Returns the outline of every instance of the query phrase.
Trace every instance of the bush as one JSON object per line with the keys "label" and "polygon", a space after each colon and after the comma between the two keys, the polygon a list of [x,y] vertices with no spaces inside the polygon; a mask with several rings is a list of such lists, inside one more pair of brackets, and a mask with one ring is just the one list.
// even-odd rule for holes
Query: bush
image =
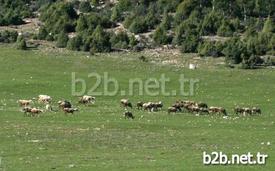
{"label": "bush", "polygon": [[81,49],[82,43],[82,38],[79,36],[75,36],[77,37],[74,37],[70,39],[69,40],[67,44],[67,49],[75,51],[79,51]]}
{"label": "bush", "polygon": [[264,26],[262,31],[266,33],[271,32],[275,32],[275,24],[272,20],[271,17],[268,17],[264,24]]}
{"label": "bush", "polygon": [[91,47],[90,51],[95,52],[109,52],[111,49],[111,45],[109,41],[109,39],[110,39],[108,34],[107,33],[103,31],[102,27],[99,25],[98,25],[92,35],[90,39],[90,47]]}
{"label": "bush", "polygon": [[131,48],[132,48],[138,44],[138,42],[135,37],[134,35],[133,35],[129,37],[129,44]]}
{"label": "bush", "polygon": [[129,29],[132,33],[138,34],[139,33],[143,33],[147,31],[148,30],[147,26],[145,22],[142,18],[139,17],[135,19],[130,26]]}
{"label": "bush", "polygon": [[223,19],[222,24],[219,28],[217,32],[218,35],[220,36],[229,37],[233,36],[234,31],[233,30],[232,26],[225,20],[224,21]]}
{"label": "bush", "polygon": [[89,1],[81,1],[79,5],[79,11],[85,13],[87,13],[91,11],[92,10],[91,5]]}
{"label": "bush", "polygon": [[[181,45],[179,46],[183,45],[182,49],[184,53],[185,52],[195,52],[196,46],[198,45],[199,37],[197,29],[198,26],[194,23],[192,22],[195,20],[189,20],[189,19],[185,21],[176,28],[174,40],[173,39],[174,44]],[[191,45],[188,45],[188,43],[191,43]]]}
{"label": "bush", "polygon": [[207,56],[218,57],[222,55],[222,50],[219,45],[219,48],[218,45],[216,43],[212,42],[203,42],[205,43],[201,43],[198,48],[198,52],[200,56]]}
{"label": "bush", "polygon": [[195,53],[197,52],[197,48],[199,43],[199,37],[194,35],[189,35],[185,40],[181,42],[181,49],[180,49],[182,53]]}
{"label": "bush", "polygon": [[80,32],[79,33],[86,30],[87,28],[88,30],[88,26],[87,21],[84,15],[80,15],[80,16],[77,21],[76,30],[76,32]]}
{"label": "bush", "polygon": [[43,27],[40,27],[37,37],[39,40],[45,40],[47,37],[49,33],[48,32],[45,27],[41,26]]}
{"label": "bush", "polygon": [[116,5],[112,10],[111,21],[114,22],[121,21],[122,17],[122,16],[119,10],[118,9]]}
{"label": "bush", "polygon": [[227,62],[235,64],[239,64],[242,60],[242,54],[247,52],[244,51],[246,51],[244,43],[237,37],[233,37],[225,43],[225,46],[223,50],[223,54],[225,55],[226,59]]}
{"label": "bush", "polygon": [[17,49],[22,50],[27,50],[27,45],[25,39],[21,36],[19,36],[17,42]]}
{"label": "bush", "polygon": [[62,32],[58,35],[57,39],[57,43],[56,46],[60,48],[65,48],[67,45],[67,43],[69,39],[67,34],[63,32]]}
{"label": "bush", "polygon": [[204,35],[216,35],[218,29],[221,24],[221,20],[223,19],[219,16],[222,16],[223,15],[217,12],[213,11],[211,12],[205,16],[205,17],[202,23],[201,30],[201,34]]}
{"label": "bush", "polygon": [[128,47],[128,45],[130,41],[128,36],[127,33],[123,32],[119,32],[118,34],[113,34],[110,40],[112,47],[119,48],[127,49]]}
{"label": "bush", "polygon": [[263,63],[264,62],[260,57],[255,55],[251,55],[250,57],[244,57],[243,55],[243,59],[241,67],[244,69],[255,69],[256,66]]}
{"label": "bush", "polygon": [[7,43],[13,43],[17,41],[18,33],[16,31],[12,31],[6,30],[1,32],[0,33],[0,42]]}
{"label": "bush", "polygon": [[165,44],[169,43],[169,37],[167,36],[167,32],[163,27],[159,26],[156,30],[153,35],[153,40],[158,44]]}

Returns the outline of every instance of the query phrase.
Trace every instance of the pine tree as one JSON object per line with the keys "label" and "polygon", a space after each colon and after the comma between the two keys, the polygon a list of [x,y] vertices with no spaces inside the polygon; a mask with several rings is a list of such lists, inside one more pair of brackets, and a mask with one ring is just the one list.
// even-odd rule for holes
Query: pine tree
{"label": "pine tree", "polygon": [[111,45],[109,41],[109,37],[107,33],[105,33],[100,25],[98,25],[93,33],[91,37],[90,47],[91,47],[92,52],[109,52],[111,49]]}
{"label": "pine tree", "polygon": [[69,39],[67,34],[63,32],[62,32],[58,35],[57,39],[57,43],[56,46],[60,48],[65,48],[67,45],[67,43]]}

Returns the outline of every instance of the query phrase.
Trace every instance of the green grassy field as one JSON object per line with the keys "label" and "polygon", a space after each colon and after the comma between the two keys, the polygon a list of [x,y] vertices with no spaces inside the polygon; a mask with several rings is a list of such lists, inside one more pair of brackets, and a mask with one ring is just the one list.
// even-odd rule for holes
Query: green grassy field
{"label": "green grassy field", "polygon": [[[210,170],[218,171],[227,170],[241,170],[254,171],[263,170],[272,171],[275,167],[275,127],[274,123],[275,117],[275,86],[275,71],[266,69],[250,70],[227,69],[222,67],[216,68],[205,68],[193,70],[140,62],[137,54],[124,54],[116,53],[108,55],[104,54],[87,58],[85,53],[66,52],[62,53],[33,51],[20,51],[1,45],[0,50],[0,148],[0,170],[14,171],[61,170],[159,170],[185,170],[189,171]],[[124,119],[122,115],[123,111],[118,101],[126,96],[98,96],[95,105],[87,107],[77,105],[77,98],[71,95],[71,72],[76,72],[79,77],[86,78],[87,83],[91,86],[94,79],[87,79],[87,74],[93,72],[101,73],[108,72],[110,76],[119,80],[120,88],[127,90],[129,78],[138,78],[159,77],[163,73],[172,80],[166,87],[170,90],[179,90],[177,82],[179,74],[183,73],[186,77],[200,80],[194,96],[188,97],[172,96],[166,97],[161,95],[152,97],[135,95],[127,97],[134,103],[140,100],[147,101],[164,101],[164,111],[151,113],[132,109],[136,118],[132,120]],[[44,113],[39,117],[24,117],[16,101],[20,99],[30,99],[41,94],[46,94],[52,96],[55,103],[62,98],[72,101],[75,106],[80,108],[79,112],[72,116],[65,116],[63,112],[50,112]],[[210,152],[215,151],[221,151],[227,154],[236,154],[261,152],[269,155],[266,165],[230,165],[206,166],[202,164],[202,151]],[[226,108],[230,117],[226,119],[220,116],[195,116],[191,114],[181,113],[173,115],[168,115],[165,109],[178,99],[186,99],[205,102],[212,106],[222,106]],[[232,110],[236,104],[243,106],[259,106],[263,112],[262,116],[235,117]],[[272,145],[265,145],[268,141]]]}

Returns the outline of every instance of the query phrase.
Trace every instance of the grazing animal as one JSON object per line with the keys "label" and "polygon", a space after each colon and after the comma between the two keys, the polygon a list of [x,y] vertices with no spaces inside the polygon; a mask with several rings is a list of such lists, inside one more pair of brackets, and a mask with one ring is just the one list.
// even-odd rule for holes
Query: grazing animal
{"label": "grazing animal", "polygon": [[121,99],[120,102],[123,107],[127,108],[128,107],[133,108],[132,103],[127,99]]}
{"label": "grazing animal", "polygon": [[200,108],[199,112],[202,113],[203,113],[206,114],[204,113],[209,114],[209,110],[206,108]]}
{"label": "grazing animal", "polygon": [[220,114],[227,115],[227,113],[225,109],[221,107],[209,107],[209,113],[216,113]]}
{"label": "grazing animal", "polygon": [[134,119],[133,113],[129,111],[128,111],[124,112],[124,114],[125,119],[128,118],[126,119],[132,118],[130,119]]}
{"label": "grazing animal", "polygon": [[160,101],[156,103],[153,103],[154,107],[155,108],[157,109],[155,110],[161,110],[163,106],[163,103]]}
{"label": "grazing animal", "polygon": [[173,113],[171,112],[175,113],[179,110],[175,107],[168,107],[168,114]]}
{"label": "grazing animal", "polygon": [[137,109],[140,110],[144,107],[143,106],[144,102],[139,101],[138,103],[137,101]]}
{"label": "grazing animal", "polygon": [[21,110],[23,111],[25,115],[23,116],[30,116],[27,114],[31,114],[31,116],[33,116],[38,115],[38,114],[43,112],[43,110],[37,108],[25,107]]}
{"label": "grazing animal", "polygon": [[234,110],[235,114],[244,114],[244,108],[239,107],[235,107]]}
{"label": "grazing animal", "polygon": [[72,108],[72,106],[70,102],[66,100],[62,101],[58,101],[59,108],[63,109],[66,108]]}
{"label": "grazing animal", "polygon": [[195,105],[197,104],[193,101],[181,101],[181,103],[189,106]]}
{"label": "grazing animal", "polygon": [[86,95],[85,95],[81,97],[80,98],[79,103],[84,104],[92,103],[93,105],[95,102],[95,97],[90,96]]}
{"label": "grazing animal", "polygon": [[155,105],[151,102],[148,102],[143,104],[143,109],[148,111],[152,111],[154,106]]}
{"label": "grazing animal", "polygon": [[40,103],[49,104],[52,100],[52,98],[50,96],[46,95],[39,95],[38,98],[38,102]]}
{"label": "grazing animal", "polygon": [[63,108],[63,110],[65,114],[70,113],[72,114],[76,111],[78,111],[78,108]]}
{"label": "grazing animal", "polygon": [[252,109],[252,114],[261,114],[262,113],[260,108],[254,107]]}
{"label": "grazing animal", "polygon": [[24,112],[24,116],[28,116],[28,113],[31,113],[32,108],[30,107],[25,107],[21,110]]}
{"label": "grazing animal", "polygon": [[177,109],[177,112],[181,112],[182,110],[183,104],[181,103],[176,102],[176,103],[171,106]]}
{"label": "grazing animal", "polygon": [[200,103],[196,103],[196,106],[200,108],[208,108],[208,105],[206,103],[198,102]]}
{"label": "grazing animal", "polygon": [[18,100],[19,105],[22,106],[27,106],[31,104],[32,102],[32,100]]}
{"label": "grazing animal", "polygon": [[243,108],[244,112],[243,110],[243,115],[245,116],[247,114],[251,115],[252,114],[252,110],[249,108]]}

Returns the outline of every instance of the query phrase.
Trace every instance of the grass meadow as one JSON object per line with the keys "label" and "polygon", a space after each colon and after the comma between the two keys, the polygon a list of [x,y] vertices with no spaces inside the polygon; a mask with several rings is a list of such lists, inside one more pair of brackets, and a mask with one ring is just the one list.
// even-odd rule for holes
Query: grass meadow
{"label": "grass meadow", "polygon": [[[148,62],[141,62],[138,58],[139,54],[116,53],[96,55],[86,58],[87,54],[79,52],[44,52],[36,50],[20,51],[8,46],[0,45],[0,170],[9,171],[79,170],[84,171],[97,170],[153,171],[170,171],[174,170],[183,171],[225,171],[229,170],[252,171],[266,170],[271,171],[275,169],[275,86],[275,70],[269,69],[248,70],[232,69],[221,67],[205,67],[194,70]],[[187,77],[200,80],[193,96],[183,97],[179,95],[175,96],[155,95],[157,96],[138,95],[136,90],[133,96],[123,96],[119,94],[112,96],[96,96],[96,104],[89,106],[82,106],[77,104],[78,97],[72,96],[71,87],[71,72],[76,72],[77,77],[85,78],[88,87],[92,86],[96,79],[87,77],[88,74],[94,72],[102,74],[107,71],[110,77],[115,78],[119,83],[119,89],[127,90],[129,78],[140,78],[145,81],[148,77],[159,78],[163,73],[172,80],[167,85],[167,91],[179,90],[178,78],[181,73]],[[63,112],[45,112],[39,117],[24,117],[19,106],[16,101],[20,99],[30,99],[40,94],[46,94],[53,97],[55,107],[57,101],[63,99],[70,100],[75,107],[79,107],[80,111],[72,115],[65,116]],[[202,163],[202,151],[210,152],[215,151],[221,151],[227,154],[241,154],[249,152],[254,153],[260,152],[269,155],[266,165],[225,165],[207,166]],[[186,113],[167,115],[167,108],[178,99],[200,101],[205,102],[210,106],[224,106],[229,114],[228,119],[221,116],[206,115],[198,116]],[[150,113],[134,109],[132,110],[135,116],[134,120],[124,119],[123,115],[124,109],[120,107],[119,100],[126,97],[134,104],[138,101],[162,101],[164,105],[163,111]],[[242,116],[238,117],[233,113],[233,109],[236,105],[253,107],[257,106],[261,108],[263,113],[261,116]],[[32,106],[44,107],[36,103]],[[98,90],[104,90],[101,85]]]}

